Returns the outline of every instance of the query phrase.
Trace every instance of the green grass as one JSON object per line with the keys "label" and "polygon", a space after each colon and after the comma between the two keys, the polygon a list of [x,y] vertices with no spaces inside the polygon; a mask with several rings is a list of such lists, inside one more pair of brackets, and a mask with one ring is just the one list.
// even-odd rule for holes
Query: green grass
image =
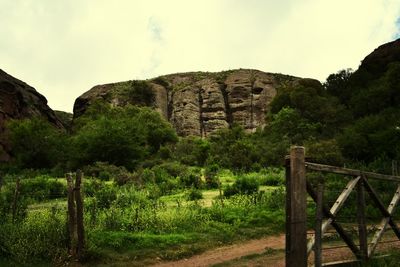
{"label": "green grass", "polygon": [[[191,202],[186,199],[188,189],[180,191],[174,194],[155,197],[146,188],[140,189],[130,186],[119,187],[111,181],[107,182],[98,182],[104,185],[97,188],[92,185],[91,190],[91,196],[84,197],[85,207],[84,217],[87,239],[88,264],[113,264],[122,266],[127,262],[152,262],[152,259],[172,260],[190,256],[221,245],[261,237],[283,231],[283,223],[284,219],[283,206],[275,206],[276,200],[270,200],[270,193],[278,187],[262,185],[260,189],[266,193],[256,203],[254,197],[240,195],[219,201],[219,189],[202,190],[203,199]],[[0,250],[0,255],[8,255],[8,259],[17,259],[24,263],[28,258],[32,262],[40,262],[39,252],[47,255],[48,260],[57,261],[66,253],[66,248],[62,245],[65,232],[60,237],[59,233],[65,229],[66,221],[66,198],[60,198],[51,200],[35,201],[29,205],[27,216],[21,223],[23,231],[8,231],[8,236],[2,240],[0,234],[0,249],[6,244],[6,254]],[[223,186],[235,182],[237,175],[227,170],[221,170],[218,174]],[[16,229],[21,227],[10,223],[5,223],[0,229]],[[34,239],[36,250],[32,252],[26,249],[26,244],[31,244]],[[50,242],[53,246],[48,249],[42,241]],[[50,229],[46,228],[49,223],[55,225]],[[6,240],[19,240],[14,244]],[[22,259],[18,257],[21,253],[25,253]],[[108,188],[112,191],[105,191],[100,188]],[[109,204],[100,207],[100,202]],[[65,184],[65,179],[58,180]],[[59,232],[49,231],[53,229]]]}
{"label": "green grass", "polygon": [[28,206],[28,210],[29,212],[38,211],[42,211],[47,209],[56,208],[66,208],[67,204],[67,200],[64,198],[60,198],[58,199],[48,200],[41,202],[32,204]]}
{"label": "green grass", "polygon": [[270,259],[273,256],[283,256],[284,254],[284,250],[282,249],[275,249],[267,248],[263,253],[257,254],[252,254],[248,255],[218,264],[212,265],[214,267],[222,267],[245,266],[249,266],[249,263],[258,264],[255,266],[264,266],[260,263],[266,258]]}

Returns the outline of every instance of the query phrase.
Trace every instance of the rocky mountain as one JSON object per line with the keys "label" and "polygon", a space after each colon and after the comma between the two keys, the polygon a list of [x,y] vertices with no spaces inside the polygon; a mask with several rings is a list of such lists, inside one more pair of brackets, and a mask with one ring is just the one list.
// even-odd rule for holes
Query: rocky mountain
{"label": "rocky mountain", "polygon": [[[74,106],[74,117],[76,118],[82,115],[90,105],[96,101],[104,101],[114,106],[122,106],[128,104],[138,104],[138,101],[153,107],[167,120],[173,125],[179,135],[184,136],[192,135],[205,137],[219,129],[228,127],[235,123],[240,125],[250,132],[254,132],[256,128],[264,126],[266,113],[272,100],[277,92],[277,88],[295,83],[301,78],[286,75],[269,73],[256,70],[243,69],[213,73],[205,72],[196,72],[171,74],[144,81],[132,81],[100,85],[94,87],[76,99]],[[150,101],[141,101],[148,97],[143,90],[149,90],[154,94]],[[129,96],[137,96],[141,91],[142,99]]]}
{"label": "rocky mountain", "polygon": [[359,72],[363,71],[364,72],[368,72],[372,77],[370,78],[376,78],[383,74],[383,73],[387,71],[389,64],[396,62],[400,62],[400,39],[395,40],[382,45],[377,48],[365,58],[357,71]]}
{"label": "rocky mountain", "polygon": [[63,126],[53,111],[47,104],[46,98],[35,90],[34,88],[23,82],[13,77],[0,69],[0,161],[8,161],[10,158],[9,154],[10,146],[5,129],[6,122],[11,119],[21,119],[35,116],[39,116],[44,118],[56,126],[56,127],[63,128]]}

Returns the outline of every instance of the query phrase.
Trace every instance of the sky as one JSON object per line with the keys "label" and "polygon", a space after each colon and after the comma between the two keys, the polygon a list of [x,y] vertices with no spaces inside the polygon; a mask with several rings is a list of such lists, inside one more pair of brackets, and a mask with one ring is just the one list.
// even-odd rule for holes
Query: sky
{"label": "sky", "polygon": [[323,82],[330,74],[346,68],[357,69],[362,59],[380,45],[400,37],[400,0],[204,0],[22,0],[0,0],[0,69],[34,87],[47,98],[51,108],[71,112],[76,98],[97,84],[137,79],[146,79],[172,73],[194,71],[218,71],[241,68],[250,68],[268,72],[280,73],[303,77],[315,78]]}

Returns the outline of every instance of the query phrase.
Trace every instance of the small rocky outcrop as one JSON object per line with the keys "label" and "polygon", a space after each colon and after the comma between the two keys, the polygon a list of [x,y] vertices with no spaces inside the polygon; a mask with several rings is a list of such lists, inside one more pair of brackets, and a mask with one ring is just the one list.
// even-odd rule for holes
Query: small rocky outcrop
{"label": "small rocky outcrop", "polygon": [[[249,132],[253,132],[259,127],[264,127],[265,117],[270,103],[276,94],[279,87],[290,85],[300,79],[292,76],[262,72],[257,70],[241,69],[215,73],[201,72],[181,73],[162,76],[145,81],[149,89],[153,92],[154,97],[151,105],[167,120],[173,125],[179,135],[184,136],[192,135],[206,137],[219,129],[228,127],[234,123],[241,125]],[[129,82],[122,82],[95,86],[76,100],[74,107],[74,118],[80,117],[94,101],[104,101],[114,106],[122,106],[128,104],[136,104],[135,101],[129,101],[121,88],[129,89]]]}
{"label": "small rocky outcrop", "polygon": [[13,77],[0,69],[0,162],[4,162],[10,160],[9,150],[10,152],[10,143],[7,137],[5,126],[7,121],[11,119],[21,119],[39,116],[44,118],[59,128],[63,128],[63,126],[53,111],[47,104],[46,98],[35,90],[34,88],[23,82]]}

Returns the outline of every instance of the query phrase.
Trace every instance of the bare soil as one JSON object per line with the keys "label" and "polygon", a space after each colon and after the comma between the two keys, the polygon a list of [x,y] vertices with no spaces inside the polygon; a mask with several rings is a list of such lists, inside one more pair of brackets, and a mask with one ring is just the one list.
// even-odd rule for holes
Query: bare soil
{"label": "bare soil", "polygon": [[[260,239],[247,241],[242,243],[226,246],[214,249],[192,257],[187,259],[169,262],[160,262],[152,266],[156,267],[201,267],[210,266],[230,261],[249,255],[258,254],[262,254],[271,249],[278,250],[284,249],[285,243],[285,236],[281,234],[282,235],[276,236],[271,236]],[[284,266],[284,260],[281,265],[277,263],[277,258],[272,266]],[[282,259],[283,253],[278,257]]]}
{"label": "bare soil", "polygon": [[[275,236],[271,236],[260,239],[248,241],[218,248],[189,258],[176,261],[162,262],[152,265],[154,267],[197,267],[216,266],[221,267],[268,266],[281,267],[285,266],[285,255],[284,251],[285,245],[285,234]],[[325,245],[323,252],[323,262],[330,262],[356,259],[348,247],[333,248],[338,245],[333,243]],[[385,243],[378,245],[377,253],[382,253],[394,248],[400,249],[400,241],[393,243]],[[313,252],[309,257],[309,266],[313,265]]]}

